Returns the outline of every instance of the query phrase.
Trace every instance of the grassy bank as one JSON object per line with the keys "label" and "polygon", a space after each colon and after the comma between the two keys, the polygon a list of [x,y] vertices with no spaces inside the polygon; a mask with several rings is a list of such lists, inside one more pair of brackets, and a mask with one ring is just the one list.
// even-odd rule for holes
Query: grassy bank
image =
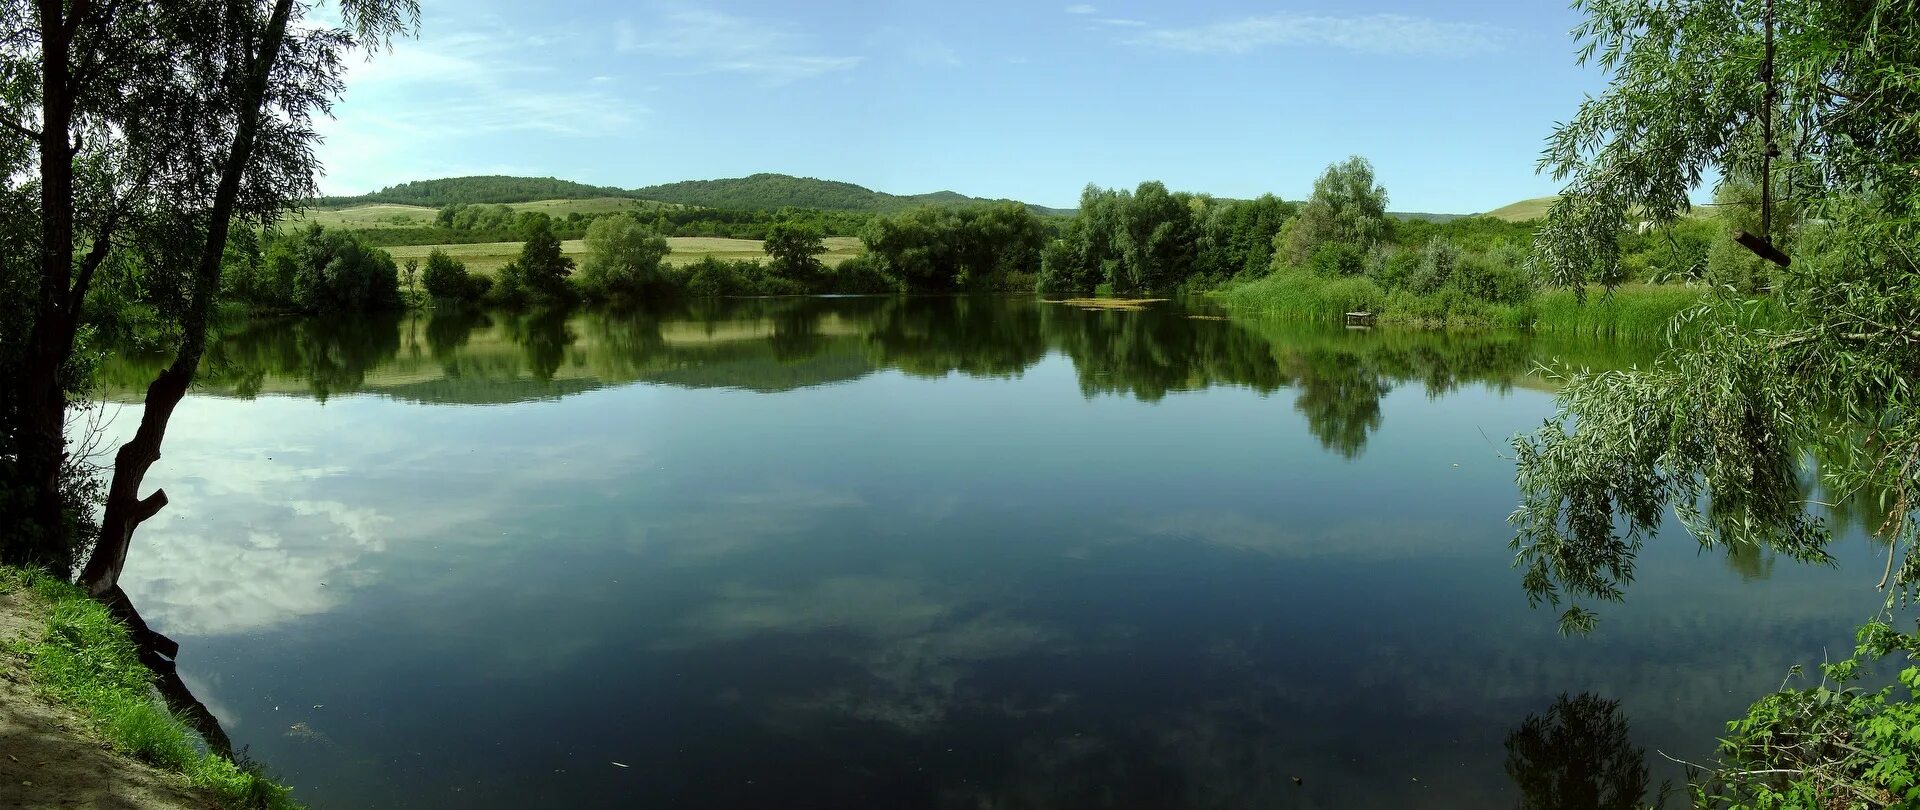
{"label": "grassy bank", "polygon": [[83,717],[92,731],[120,753],[169,772],[180,774],[191,786],[204,790],[222,805],[231,808],[297,808],[285,788],[218,755],[205,752],[196,734],[157,699],[152,688],[153,675],[140,661],[127,629],[113,618],[105,607],[66,582],[20,569],[0,568],[0,593],[21,594],[45,615],[45,630],[36,641],[30,636],[11,643],[9,652],[23,657],[33,685]]}
{"label": "grassy bank", "polygon": [[1228,286],[1211,294],[1233,309],[1298,319],[1337,322],[1348,312],[1362,311],[1374,313],[1381,324],[1433,328],[1517,328],[1571,335],[1624,336],[1652,339],[1662,337],[1673,317],[1703,302],[1706,293],[1702,288],[1673,285],[1628,284],[1608,294],[1594,287],[1581,303],[1570,289],[1555,289],[1518,304],[1494,304],[1449,290],[1423,297],[1403,290],[1386,291],[1364,276],[1330,278],[1303,272],[1280,272],[1254,281]]}

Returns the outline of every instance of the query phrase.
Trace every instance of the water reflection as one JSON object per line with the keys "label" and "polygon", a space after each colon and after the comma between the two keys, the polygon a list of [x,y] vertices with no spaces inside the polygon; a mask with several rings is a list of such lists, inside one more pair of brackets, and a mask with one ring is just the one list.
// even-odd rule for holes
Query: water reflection
{"label": "water reflection", "polygon": [[[1678,542],[1648,546],[1642,590],[1593,639],[1565,640],[1513,583],[1503,517],[1513,504],[1512,469],[1491,441],[1538,423],[1552,403],[1528,370],[1549,357],[1628,365],[1634,352],[1502,335],[1367,334],[1257,321],[1202,320],[1177,303],[1138,312],[1091,312],[1011,298],[706,301],[669,311],[489,313],[444,310],[351,326],[259,321],[227,334],[205,390],[185,402],[154,480],[176,497],[132,550],[126,585],[156,626],[191,648],[186,674],[235,738],[286,775],[313,806],[1031,807],[1486,807],[1515,803],[1507,767],[1564,798],[1588,775],[1627,785],[1592,792],[1597,801],[1628,792],[1634,771],[1604,753],[1608,720],[1575,699],[1512,732],[1515,716],[1543,710],[1563,691],[1605,690],[1647,745],[1699,756],[1723,722],[1794,663],[1845,637],[1876,595],[1834,586],[1852,572],[1782,566],[1763,582]],[[115,373],[141,382],[139,360],[120,360]]]}
{"label": "water reflection", "polygon": [[1523,810],[1632,810],[1639,807],[1650,782],[1645,750],[1633,744],[1628,721],[1617,702],[1584,692],[1574,698],[1563,694],[1544,714],[1529,715],[1506,739],[1506,771],[1522,794],[1518,806]]}
{"label": "water reflection", "polygon": [[[1417,384],[1434,397],[1468,384],[1533,385],[1528,376],[1545,359],[1565,355],[1566,344],[1511,335],[1352,333],[1307,325],[1194,317],[1187,306],[1169,303],[1139,311],[1093,311],[1017,298],[868,298],[714,299],[668,307],[590,311],[546,310],[512,313],[453,308],[351,321],[280,319],[249,322],[226,333],[209,354],[201,385],[203,392],[249,398],[276,393],[322,398],[363,392],[422,403],[499,404],[560,397],[594,389],[638,383],[775,392],[851,381],[890,369],[915,377],[1018,378],[1052,353],[1069,358],[1084,397],[1115,394],[1155,403],[1175,393],[1232,385],[1264,393],[1296,388],[1295,406],[1325,449],[1356,458],[1385,420],[1381,401],[1400,384]],[[107,364],[108,388],[124,399],[134,397],[160,359],[120,356]],[[1645,353],[1612,348],[1598,355],[1621,366],[1644,358]]]}

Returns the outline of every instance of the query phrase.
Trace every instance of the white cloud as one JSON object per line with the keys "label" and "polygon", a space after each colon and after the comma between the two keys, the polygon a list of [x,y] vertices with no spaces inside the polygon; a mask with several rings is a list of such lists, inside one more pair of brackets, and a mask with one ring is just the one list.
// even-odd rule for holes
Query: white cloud
{"label": "white cloud", "polygon": [[1119,27],[1144,27],[1148,25],[1145,21],[1122,18],[1101,18],[1093,21],[1103,25]]}
{"label": "white cloud", "polygon": [[1065,8],[1066,13],[1083,15],[1095,13],[1097,10],[1095,6],[1082,3],[1070,5]]}
{"label": "white cloud", "polygon": [[1499,49],[1508,35],[1504,29],[1481,24],[1448,22],[1397,14],[1380,14],[1349,17],[1280,13],[1185,28],[1169,28],[1146,31],[1129,43],[1172,50],[1203,53],[1242,53],[1270,47],[1309,46],[1335,47],[1364,53],[1450,56],[1459,56]]}
{"label": "white cloud", "polygon": [[315,122],[324,140],[318,150],[326,173],[321,185],[326,193],[362,193],[405,174],[401,179],[434,175],[445,155],[462,153],[458,142],[499,133],[525,132],[554,137],[594,137],[622,133],[637,125],[646,107],[602,89],[602,81],[581,90],[578,75],[561,65],[528,60],[528,33],[499,31],[463,31],[398,41],[390,52],[382,52],[369,61],[350,61],[345,98],[335,111],[336,117]]}
{"label": "white cloud", "polygon": [[763,21],[706,9],[677,9],[668,12],[643,33],[632,22],[623,20],[615,24],[615,47],[619,52],[643,54],[689,64],[691,73],[735,73],[757,77],[768,84],[779,85],[853,68],[864,60],[858,56],[837,56],[815,53],[804,38]]}

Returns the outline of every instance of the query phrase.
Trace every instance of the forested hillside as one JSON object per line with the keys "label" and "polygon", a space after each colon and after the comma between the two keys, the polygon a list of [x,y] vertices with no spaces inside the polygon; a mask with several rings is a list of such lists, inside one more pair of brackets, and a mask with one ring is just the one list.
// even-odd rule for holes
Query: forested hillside
{"label": "forested hillside", "polygon": [[311,201],[314,207],[335,207],[382,203],[439,207],[451,204],[497,203],[519,203],[543,200],[603,198],[612,197],[634,198],[641,195],[615,187],[596,186],[548,177],[470,176],[405,182],[360,196],[324,197]]}

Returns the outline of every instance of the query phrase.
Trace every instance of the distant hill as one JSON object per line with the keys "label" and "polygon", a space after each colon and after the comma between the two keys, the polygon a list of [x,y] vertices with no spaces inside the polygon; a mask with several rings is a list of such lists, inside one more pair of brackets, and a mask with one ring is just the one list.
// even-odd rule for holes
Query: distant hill
{"label": "distant hill", "polygon": [[[310,201],[314,208],[335,208],[381,204],[438,207],[456,203],[507,204],[552,200],[633,199],[728,210],[772,210],[788,207],[826,210],[888,213],[926,205],[951,206],[998,202],[947,191],[913,195],[893,195],[849,183],[777,174],[757,174],[750,177],[677,182],[632,190],[585,184],[548,177],[474,176],[406,182],[360,196],[325,197]],[[1067,215],[1072,211],[1027,204],[1036,214]]]}
{"label": "distant hill", "polygon": [[423,206],[436,208],[455,203],[521,203],[548,200],[604,198],[638,198],[633,192],[613,187],[595,186],[548,177],[496,176],[460,177],[413,181],[392,186],[365,195],[341,197],[322,197],[311,202],[316,207],[335,207],[372,204],[394,204]]}
{"label": "distant hill", "polygon": [[1554,202],[1558,201],[1558,196],[1547,196],[1519,201],[1487,212],[1482,215],[1510,222],[1519,222],[1543,218]]}
{"label": "distant hill", "polygon": [[[964,205],[999,201],[971,197],[950,191],[911,195],[897,195],[876,191],[850,183],[778,174],[763,173],[740,178],[678,182],[635,189],[632,193],[638,198],[712,208],[750,210],[767,210],[789,207],[886,213],[928,205],[941,206]],[[1072,212],[1027,204],[1035,213],[1043,215],[1064,215]]]}
{"label": "distant hill", "polygon": [[[1519,222],[1545,218],[1549,208],[1560,198],[1556,195],[1523,200],[1507,205],[1481,215],[1513,222]],[[1712,204],[1695,203],[1685,215],[1694,218],[1704,218],[1714,216],[1718,206]]]}
{"label": "distant hill", "polygon": [[1411,212],[1390,212],[1386,215],[1401,220],[1420,220],[1437,223],[1443,223],[1462,218],[1470,215]]}

